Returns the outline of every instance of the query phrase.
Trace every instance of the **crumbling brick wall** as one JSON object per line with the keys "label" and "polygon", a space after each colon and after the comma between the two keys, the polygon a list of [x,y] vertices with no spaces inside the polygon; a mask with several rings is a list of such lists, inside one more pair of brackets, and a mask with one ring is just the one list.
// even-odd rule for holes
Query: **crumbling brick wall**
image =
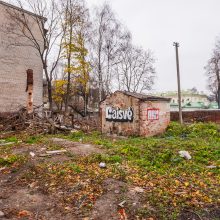
{"label": "crumbling brick wall", "polygon": [[[27,106],[27,101],[28,95],[26,91],[27,81],[27,76],[26,72],[28,69],[32,69],[34,74],[33,75],[34,80],[33,89],[33,104],[36,106],[40,106],[43,102],[42,98],[43,90],[43,70],[40,58],[37,53],[36,49],[32,47],[23,45],[31,44],[29,43],[26,38],[19,37],[15,34],[13,32],[19,31],[14,21],[9,19],[10,17],[7,11],[11,8],[9,6],[0,3],[0,70],[0,112],[13,112],[19,109],[20,107]],[[39,41],[41,40],[40,30],[37,25],[30,17],[31,26],[32,26],[34,33]]]}
{"label": "crumbling brick wall", "polygon": [[[120,135],[127,136],[132,135],[143,136],[147,137],[148,136],[153,136],[164,132],[168,125],[170,121],[170,109],[169,100],[167,101],[156,100],[150,101],[144,101],[140,98],[124,94],[123,92],[118,91],[108,97],[101,103],[100,108],[100,112],[102,133],[107,133]],[[118,117],[120,115],[119,110],[125,111],[131,108],[133,113],[133,117],[132,121],[122,121],[120,116],[113,120],[108,121],[108,115],[109,117],[108,110],[111,106],[110,112],[112,111],[111,109],[118,109],[117,113]],[[152,118],[148,117],[148,114],[153,117]],[[155,110],[158,114],[154,115]],[[112,116],[116,113],[112,113]]]}
{"label": "crumbling brick wall", "polygon": [[[143,136],[151,136],[163,133],[166,129],[170,122],[170,106],[169,102],[153,101],[145,101],[140,104],[140,135]],[[148,113],[149,109],[151,111],[157,110],[158,114],[156,118],[152,119],[148,118]]]}
{"label": "crumbling brick wall", "polygon": [[[220,123],[220,110],[199,110],[197,111],[183,111],[183,118],[184,122],[192,123],[193,122],[209,122]],[[179,119],[179,113],[177,112],[171,112],[171,121],[178,121]]]}
{"label": "crumbling brick wall", "polygon": [[[139,100],[136,98],[129,96],[124,95],[123,93],[117,92],[108,97],[100,106],[101,118],[101,122],[102,132],[105,133],[109,133],[126,136],[129,135],[139,135]],[[132,106],[134,115],[133,122],[112,122],[106,121],[106,107],[109,106],[116,108],[125,109],[131,108]]]}

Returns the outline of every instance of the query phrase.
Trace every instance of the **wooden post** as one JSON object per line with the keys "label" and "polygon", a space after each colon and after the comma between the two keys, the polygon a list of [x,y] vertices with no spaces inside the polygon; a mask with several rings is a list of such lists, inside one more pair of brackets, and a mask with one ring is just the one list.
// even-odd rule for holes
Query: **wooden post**
{"label": "wooden post", "polygon": [[175,42],[172,44],[175,46],[176,52],[176,60],[177,72],[177,76],[178,92],[178,96],[179,112],[179,120],[180,124],[183,124],[182,112],[182,108],[181,101],[182,103],[181,96],[181,91],[180,78],[179,63],[179,58],[178,51],[179,43]]}

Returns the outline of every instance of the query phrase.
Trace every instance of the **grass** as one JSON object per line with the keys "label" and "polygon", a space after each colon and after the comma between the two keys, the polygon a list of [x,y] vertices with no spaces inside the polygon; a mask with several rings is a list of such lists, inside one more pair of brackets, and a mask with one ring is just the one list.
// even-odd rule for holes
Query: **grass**
{"label": "grass", "polygon": [[7,157],[1,157],[0,155],[0,167],[3,166],[9,166],[14,164],[15,163],[23,163],[25,161],[25,157],[23,156],[11,154],[9,155],[5,156]]}
{"label": "grass", "polygon": [[[142,187],[146,190],[143,194],[143,203],[153,208],[142,207],[135,214],[144,219],[150,218],[159,219],[177,219],[183,209],[190,209],[202,216],[204,210],[210,207],[220,207],[220,201],[219,187],[220,181],[220,139],[219,126],[211,123],[199,123],[181,126],[177,123],[171,123],[166,132],[160,136],[147,138],[141,137],[130,137],[126,139],[115,139],[101,135],[98,131],[88,134],[81,132],[77,132],[67,135],[55,135],[58,137],[68,139],[76,142],[89,143],[102,147],[106,153],[81,157],[67,153],[71,160],[70,162],[38,164],[31,178],[42,179],[42,187],[48,186],[48,191],[53,190],[56,192],[57,188],[64,188],[71,191],[64,199],[67,203],[85,195],[87,196],[86,202],[89,210],[94,201],[102,192],[102,181],[108,178],[114,178],[126,182],[130,185]],[[60,146],[52,144],[48,140],[51,136],[46,137],[28,137],[25,142],[32,144],[43,143],[47,145],[47,149],[53,150],[60,149]],[[15,163],[18,159],[13,157],[6,159],[0,155],[0,165]],[[193,160],[186,160],[180,157],[178,151],[185,150],[189,152]],[[0,154],[5,155],[10,152],[10,147],[0,148]],[[106,162],[107,169],[99,169],[99,162]],[[207,168],[211,165],[216,166],[213,169]]]}
{"label": "grass", "polygon": [[[113,140],[102,135],[96,132],[91,134],[85,134],[81,132],[75,133],[65,137],[70,140],[93,144],[101,146],[107,150],[107,155],[96,155],[90,158],[90,163],[99,162],[106,162],[109,169],[112,175],[130,183],[144,187],[150,187],[152,188],[145,196],[146,201],[150,201],[150,204],[157,212],[150,211],[150,216],[160,219],[176,219],[181,210],[187,207],[200,210],[207,206],[220,204],[220,196],[218,191],[218,187],[220,183],[220,139],[219,126],[211,123],[206,124],[202,123],[181,126],[177,123],[171,123],[166,133],[160,136],[148,138],[138,137],[131,137],[127,139],[123,139]],[[186,160],[180,157],[178,153],[181,150],[187,150],[191,155],[193,160]],[[147,217],[143,213],[148,213],[147,215],[149,218],[149,211],[140,210],[144,217]],[[210,165],[217,166],[212,169],[206,167]]]}

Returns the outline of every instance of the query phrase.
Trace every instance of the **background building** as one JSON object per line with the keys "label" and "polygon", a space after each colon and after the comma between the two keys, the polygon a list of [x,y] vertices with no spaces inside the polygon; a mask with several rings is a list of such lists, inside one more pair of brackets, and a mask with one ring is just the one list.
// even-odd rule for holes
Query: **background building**
{"label": "background building", "polygon": [[[182,90],[181,95],[182,100],[181,101],[183,110],[189,111],[193,110],[206,109],[216,109],[217,107],[215,103],[211,102],[210,101],[208,96],[202,92],[199,92],[193,89],[189,90],[183,91]],[[171,91],[169,92],[165,92],[160,94],[160,96],[164,97],[169,98],[171,99],[170,103],[171,111],[178,111],[178,93],[175,91]]]}

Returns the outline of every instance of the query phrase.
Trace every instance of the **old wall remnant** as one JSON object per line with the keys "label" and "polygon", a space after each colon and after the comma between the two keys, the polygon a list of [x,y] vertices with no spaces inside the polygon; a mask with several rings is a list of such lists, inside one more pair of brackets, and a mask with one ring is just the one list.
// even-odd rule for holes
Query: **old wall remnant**
{"label": "old wall remnant", "polygon": [[127,92],[117,91],[106,98],[100,105],[100,111],[101,125],[102,133],[107,133],[128,136],[130,135],[151,136],[162,133],[164,132],[170,121],[170,107],[169,103],[170,99],[152,96],[142,95],[144,94],[133,93]]}
{"label": "old wall remnant", "polygon": [[[212,122],[220,124],[220,110],[211,110],[207,109],[207,110],[187,111],[183,111],[183,121],[187,123],[202,122]],[[179,113],[177,112],[171,112],[171,121],[178,121],[179,119]]]}
{"label": "old wall remnant", "polygon": [[23,37],[20,29],[16,23],[10,16],[9,12],[14,13],[15,11],[18,13],[25,13],[30,23],[34,33],[39,42],[43,42],[41,38],[41,35],[39,27],[35,20],[33,19],[35,15],[11,5],[4,2],[0,1],[0,67],[0,111],[1,113],[8,112],[13,112],[17,111],[22,107],[27,107],[27,75],[26,71],[29,69],[33,69],[33,79],[34,83],[32,86],[32,99],[33,105],[38,106],[42,105],[43,101],[43,69],[40,58],[37,53],[36,49],[32,47],[30,42],[24,37]]}

